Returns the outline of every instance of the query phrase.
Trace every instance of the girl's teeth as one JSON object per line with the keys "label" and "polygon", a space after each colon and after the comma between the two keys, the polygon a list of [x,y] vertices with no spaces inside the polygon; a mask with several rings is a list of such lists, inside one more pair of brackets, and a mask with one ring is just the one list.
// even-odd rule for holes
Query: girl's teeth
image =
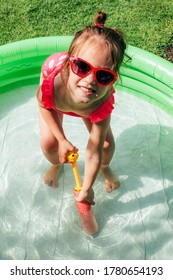
{"label": "girl's teeth", "polygon": [[92,89],[83,87],[80,87],[82,91],[83,91],[90,94],[94,92]]}
{"label": "girl's teeth", "polygon": [[92,91],[86,88],[82,87],[81,87],[82,90],[86,92]]}

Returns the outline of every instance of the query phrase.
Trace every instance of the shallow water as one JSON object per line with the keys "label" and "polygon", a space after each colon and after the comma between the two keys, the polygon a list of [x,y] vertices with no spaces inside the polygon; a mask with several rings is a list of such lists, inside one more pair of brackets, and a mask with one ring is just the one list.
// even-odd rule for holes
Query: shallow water
{"label": "shallow water", "polygon": [[[93,237],[85,234],[74,202],[73,189],[75,183],[73,173],[70,164],[65,164],[60,175],[58,189],[48,188],[42,181],[41,176],[49,165],[41,153],[39,141],[38,113],[37,102],[35,96],[36,86],[29,86],[4,94],[0,96],[0,152],[1,156],[0,177],[0,259],[28,259],[35,260],[40,259],[44,260],[55,259],[60,260],[85,259],[106,260],[117,259],[121,260],[128,259],[173,259],[173,169],[172,165],[173,151],[173,118],[158,108],[125,92],[116,92],[116,106],[112,116],[111,124],[116,140],[116,152],[111,164],[113,170],[120,176],[121,186],[117,191],[110,193],[105,192],[103,178],[99,175],[94,185],[96,205],[93,207],[100,230],[98,234]],[[83,177],[85,146],[87,142],[88,134],[80,118],[65,116],[64,123],[65,132],[72,143],[79,148],[78,168],[82,181]]]}

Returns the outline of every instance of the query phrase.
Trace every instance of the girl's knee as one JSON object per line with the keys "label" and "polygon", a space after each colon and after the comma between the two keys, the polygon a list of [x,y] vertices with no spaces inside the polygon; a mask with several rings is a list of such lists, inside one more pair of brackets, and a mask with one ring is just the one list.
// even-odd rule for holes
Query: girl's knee
{"label": "girl's knee", "polygon": [[114,150],[115,148],[115,142],[113,138],[111,141],[109,141],[105,140],[104,142],[103,149],[109,151],[110,150]]}
{"label": "girl's knee", "polygon": [[45,140],[41,140],[41,148],[44,154],[46,153],[47,154],[52,154],[56,152],[57,152],[58,148],[58,142],[56,140],[52,139],[43,139]]}
{"label": "girl's knee", "polygon": [[113,149],[114,151],[115,147],[115,142],[111,129],[107,134],[106,138],[104,142],[103,149],[108,150],[112,150]]}

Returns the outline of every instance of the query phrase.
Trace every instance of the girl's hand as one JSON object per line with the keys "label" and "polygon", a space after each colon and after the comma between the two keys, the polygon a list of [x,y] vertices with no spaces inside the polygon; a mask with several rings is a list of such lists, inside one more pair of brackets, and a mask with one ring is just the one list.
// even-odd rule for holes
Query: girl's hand
{"label": "girl's hand", "polygon": [[67,152],[72,151],[76,152],[79,150],[74,146],[73,146],[71,142],[70,142],[66,139],[65,139],[61,141],[60,140],[59,145],[58,154],[60,163],[66,163],[67,161]]}
{"label": "girl's hand", "polygon": [[90,203],[92,205],[96,204],[95,203],[94,200],[94,192],[92,188],[91,188],[87,191],[88,190],[84,190],[82,189],[76,197],[75,195],[75,200],[78,202],[86,201]]}

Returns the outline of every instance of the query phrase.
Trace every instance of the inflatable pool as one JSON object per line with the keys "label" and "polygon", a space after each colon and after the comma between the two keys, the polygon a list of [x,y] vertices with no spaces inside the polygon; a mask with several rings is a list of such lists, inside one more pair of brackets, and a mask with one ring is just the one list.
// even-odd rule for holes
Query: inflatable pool
{"label": "inflatable pool", "polygon": [[[116,153],[111,163],[112,167],[120,177],[121,187],[114,193],[105,193],[103,178],[99,175],[94,185],[96,197],[96,204],[93,208],[100,227],[99,233],[93,237],[86,234],[83,230],[75,205],[72,191],[75,183],[70,165],[64,165],[59,180],[59,187],[55,189],[48,188],[42,181],[41,176],[48,165],[41,152],[39,142],[38,113],[37,102],[35,96],[38,84],[41,65],[47,56],[58,51],[66,51],[73,37],[68,36],[29,39],[5,45],[0,47],[0,144],[1,154],[0,177],[0,197],[1,201],[0,210],[0,259],[4,260],[15,259],[21,260],[26,259],[93,259],[97,260],[108,259],[173,259],[173,169],[172,164],[173,148],[173,64],[155,55],[132,46],[128,46],[127,52],[131,59],[123,63],[120,73],[120,78],[115,86],[116,90],[116,105],[111,121],[116,140]],[[79,148],[80,154],[78,164],[81,178],[83,178],[84,157],[87,134],[80,119],[66,116],[64,125],[67,134],[71,141]]]}

